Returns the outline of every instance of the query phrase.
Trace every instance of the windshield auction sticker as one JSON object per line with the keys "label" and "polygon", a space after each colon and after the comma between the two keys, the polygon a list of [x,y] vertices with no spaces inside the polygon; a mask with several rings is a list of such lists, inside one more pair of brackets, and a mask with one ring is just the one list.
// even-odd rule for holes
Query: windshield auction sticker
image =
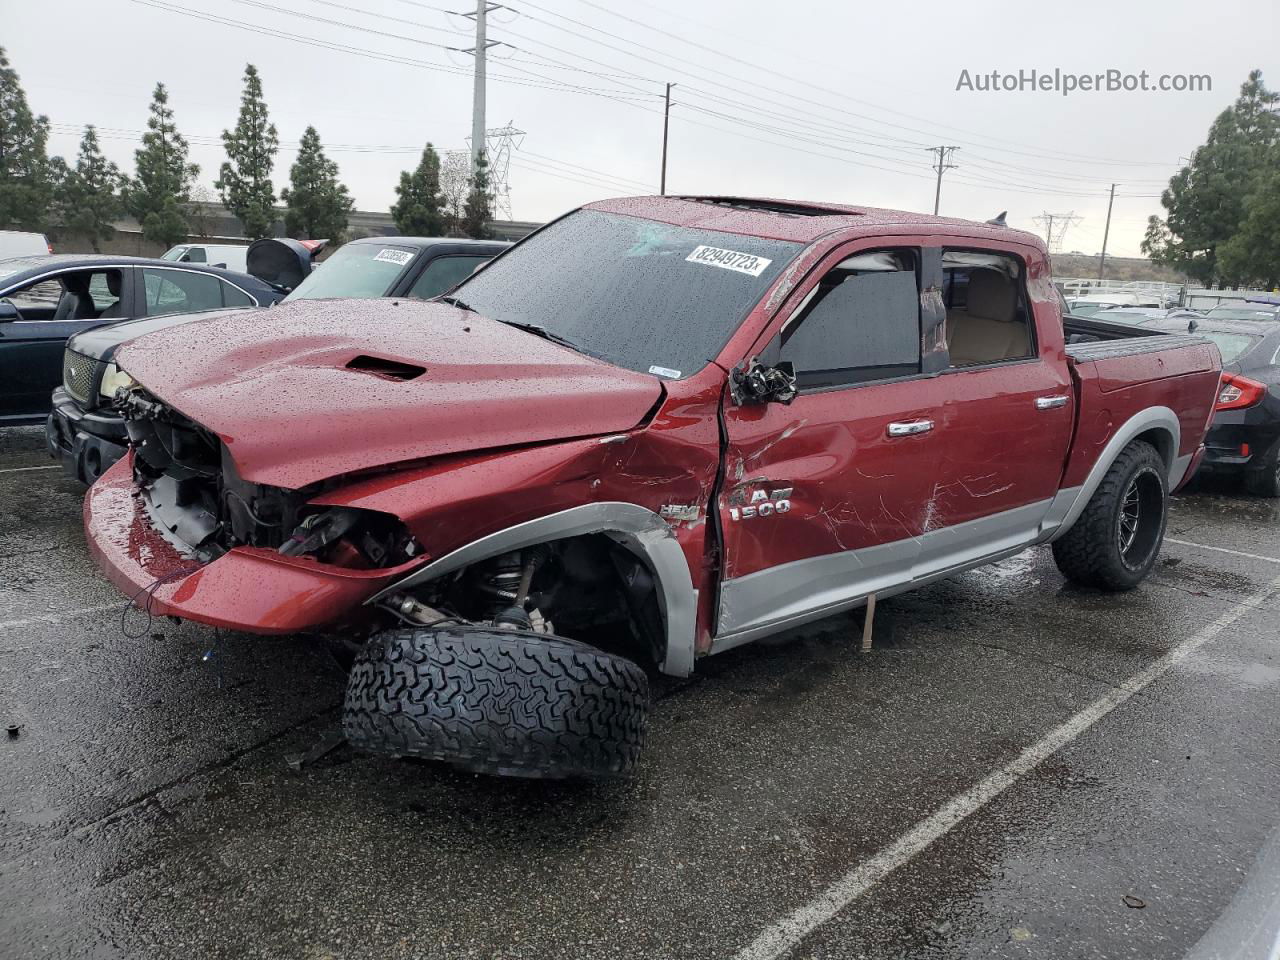
{"label": "windshield auction sticker", "polygon": [[373,259],[376,261],[390,262],[402,266],[408,263],[412,259],[413,254],[407,251],[389,248],[383,248]]}
{"label": "windshield auction sticker", "polygon": [[686,257],[686,261],[727,269],[757,277],[771,264],[772,260],[745,253],[703,245],[699,245]]}

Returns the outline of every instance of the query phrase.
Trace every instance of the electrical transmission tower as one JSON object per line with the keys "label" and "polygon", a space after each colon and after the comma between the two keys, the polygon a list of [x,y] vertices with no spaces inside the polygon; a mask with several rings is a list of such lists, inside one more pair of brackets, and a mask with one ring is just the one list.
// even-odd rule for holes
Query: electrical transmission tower
{"label": "electrical transmission tower", "polygon": [[505,126],[486,130],[486,156],[488,160],[491,191],[493,199],[495,217],[502,219],[513,220],[509,181],[509,168],[512,151],[520,148],[526,133],[509,123]]}
{"label": "electrical transmission tower", "polygon": [[1064,239],[1068,229],[1082,220],[1081,216],[1075,215],[1073,210],[1063,215],[1046,212],[1032,219],[1044,228],[1046,245],[1051,254],[1061,252]]}

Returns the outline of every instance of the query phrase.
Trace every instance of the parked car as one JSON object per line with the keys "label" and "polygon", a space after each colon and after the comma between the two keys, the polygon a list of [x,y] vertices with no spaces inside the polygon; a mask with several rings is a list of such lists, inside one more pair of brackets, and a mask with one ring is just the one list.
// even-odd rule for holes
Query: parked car
{"label": "parked car", "polygon": [[12,231],[0,231],[0,260],[16,258],[48,255],[53,253],[53,248],[44,235],[39,233]]}
{"label": "parked car", "polygon": [[[284,300],[373,296],[429,297],[437,295],[472,273],[478,266],[510,246],[507,242],[398,237],[393,240],[354,241],[345,245],[313,272],[311,257],[320,248],[322,241],[261,240],[252,245],[249,265],[257,277],[271,282],[279,291],[292,290]],[[68,377],[53,395],[53,410],[47,421],[46,438],[50,455],[62,462],[66,474],[88,486],[126,453],[127,435],[124,420],[110,403],[118,384],[113,355],[127,340],[195,318],[193,313],[187,317],[170,316],[160,320],[142,320],[89,330],[68,340],[66,356],[80,359],[67,367]],[[94,370],[98,386],[78,389],[71,371]]]}
{"label": "parked car", "polygon": [[1262,301],[1244,301],[1236,305],[1226,305],[1215,307],[1208,312],[1207,317],[1214,320],[1236,320],[1269,322],[1274,321],[1280,321],[1280,305]]}
{"label": "parked car", "polygon": [[172,247],[162,255],[162,259],[176,262],[193,263],[217,267],[243,273],[248,272],[247,259],[248,245],[195,243],[197,244],[182,244]]}
{"label": "parked car", "polygon": [[481,265],[511,246],[510,242],[441,238],[396,237],[355,239],[338,249],[288,297],[288,301],[330,298],[387,297],[408,297],[430,299],[447,291],[469,276]]}
{"label": "parked car", "polygon": [[1095,320],[1130,325],[1139,325],[1157,323],[1168,321],[1182,321],[1184,326],[1190,321],[1203,319],[1206,314],[1181,308],[1137,307],[1126,307],[1109,308],[1092,313],[1091,317]]}
{"label": "parked car", "polygon": [[50,412],[52,391],[66,378],[74,382],[76,393],[84,395],[97,390],[101,371],[92,363],[79,363],[63,350],[69,337],[92,328],[136,317],[158,317],[216,308],[261,305],[279,300],[282,295],[255,277],[186,264],[180,265],[161,260],[97,255],[45,255],[0,261],[0,427],[43,422]]}
{"label": "parked car", "polygon": [[1121,307],[1137,307],[1158,308],[1162,306],[1158,298],[1131,293],[1109,292],[1111,293],[1093,294],[1072,298],[1067,301],[1071,315],[1085,318],[1095,315],[1101,311]]}
{"label": "parked car", "polygon": [[[1280,497],[1280,320],[1272,321],[1217,319],[1212,318],[1197,321],[1194,333],[1213,342],[1219,348],[1223,366],[1222,381],[1213,419],[1206,438],[1206,453],[1200,468],[1204,472],[1242,475],[1248,491],[1261,496]],[[1186,328],[1176,323],[1159,325],[1161,329],[1175,331]]]}
{"label": "parked car", "polygon": [[1194,470],[1219,383],[1218,351],[1204,340],[1072,319],[1069,347],[1042,240],[1009,228],[882,210],[718,197],[653,197],[597,202],[546,225],[438,300],[290,301],[264,314],[215,315],[129,341],[117,354],[131,451],[90,489],[85,504],[87,543],[107,576],[150,612],[258,634],[327,631],[363,644],[348,681],[343,730],[357,749],[438,759],[477,772],[531,776],[610,775],[631,770],[645,737],[648,666],[687,676],[699,658],[1049,542],[1067,579],[1107,590],[1133,589],[1151,570],[1163,539],[1168,494]]}

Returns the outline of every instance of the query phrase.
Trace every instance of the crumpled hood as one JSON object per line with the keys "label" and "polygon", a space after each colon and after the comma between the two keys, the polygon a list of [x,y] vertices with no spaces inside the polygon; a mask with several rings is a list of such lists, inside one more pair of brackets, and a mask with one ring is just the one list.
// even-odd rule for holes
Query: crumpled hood
{"label": "crumpled hood", "polygon": [[293,489],[353,471],[435,456],[624,431],[638,425],[662,394],[658,378],[612,366],[528,333],[444,304],[385,299],[373,300],[302,301],[265,310],[211,316],[140,337],[119,349],[116,362],[151,393],[223,439],[244,480]]}

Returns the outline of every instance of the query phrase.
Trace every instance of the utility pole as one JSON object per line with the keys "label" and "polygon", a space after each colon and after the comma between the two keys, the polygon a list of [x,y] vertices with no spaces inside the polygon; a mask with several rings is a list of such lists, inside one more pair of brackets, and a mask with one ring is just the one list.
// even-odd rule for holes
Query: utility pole
{"label": "utility pole", "polygon": [[1115,192],[1117,184],[1113,183],[1110,188],[1110,193],[1108,205],[1107,215],[1099,267],[1098,278],[1100,282],[1105,279],[1105,268],[1107,245],[1109,237],[1109,228]]}
{"label": "utility pole", "polygon": [[670,94],[674,84],[666,82],[661,165],[660,195],[666,196],[666,180],[668,145],[669,117],[671,102]]}
{"label": "utility pole", "polygon": [[475,61],[473,80],[473,106],[471,148],[472,166],[474,170],[478,158],[485,152],[486,142],[485,112],[486,108],[486,59],[487,49],[499,42],[487,40],[487,12],[503,8],[501,4],[491,3],[486,0],[477,0],[475,11],[460,15],[474,18],[476,25],[476,36],[474,48],[460,52],[473,54]]}
{"label": "utility pole", "polygon": [[928,148],[930,152],[936,154],[936,162],[931,166],[937,173],[937,179],[934,208],[933,212],[935,216],[939,213],[942,176],[945,170],[956,168],[956,164],[950,162],[957,147],[953,145],[941,145],[933,148]]}

